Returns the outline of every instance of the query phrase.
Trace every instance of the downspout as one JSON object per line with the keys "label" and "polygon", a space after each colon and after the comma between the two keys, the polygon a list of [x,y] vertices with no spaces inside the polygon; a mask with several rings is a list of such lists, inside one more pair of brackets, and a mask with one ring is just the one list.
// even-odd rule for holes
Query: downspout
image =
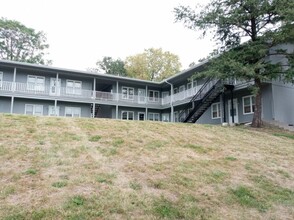
{"label": "downspout", "polygon": [[173,90],[173,84],[169,83],[166,79],[165,82],[171,86],[171,97],[170,95],[171,99],[170,101],[171,111],[171,122],[174,122],[174,114],[173,99],[173,92],[174,88]]}

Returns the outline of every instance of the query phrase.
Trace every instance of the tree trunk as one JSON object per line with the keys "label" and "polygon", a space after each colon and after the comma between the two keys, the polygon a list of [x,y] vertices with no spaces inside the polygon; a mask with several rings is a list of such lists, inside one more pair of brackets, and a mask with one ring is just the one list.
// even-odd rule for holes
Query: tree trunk
{"label": "tree trunk", "polygon": [[252,125],[252,127],[260,128],[262,125],[262,121],[261,117],[262,109],[261,96],[262,90],[261,92],[262,87],[260,79],[256,78],[254,80],[257,91],[255,99],[255,106],[253,118]]}

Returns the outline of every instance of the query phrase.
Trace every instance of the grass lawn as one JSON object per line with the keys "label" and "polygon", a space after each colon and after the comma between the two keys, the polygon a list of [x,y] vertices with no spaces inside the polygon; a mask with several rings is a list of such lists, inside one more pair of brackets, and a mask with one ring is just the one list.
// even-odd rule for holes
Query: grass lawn
{"label": "grass lawn", "polygon": [[162,219],[294,219],[294,134],[274,128],[253,129],[240,126],[236,127],[225,127],[208,125],[110,120],[102,119],[82,119],[20,116],[14,115],[0,114],[0,219]]}

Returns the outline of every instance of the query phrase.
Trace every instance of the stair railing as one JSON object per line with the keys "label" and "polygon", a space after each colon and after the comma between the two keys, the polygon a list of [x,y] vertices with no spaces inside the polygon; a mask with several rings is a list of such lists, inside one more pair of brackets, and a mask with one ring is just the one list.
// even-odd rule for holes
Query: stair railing
{"label": "stair railing", "polygon": [[[190,115],[195,113],[195,110],[193,110],[183,119],[180,118],[185,114],[186,109],[189,107],[190,103],[195,102],[195,101],[204,99],[221,80],[218,80],[214,83],[213,84],[214,80],[213,78],[208,78],[199,90],[192,98],[184,107],[182,111],[180,112],[178,118],[179,116],[179,121],[182,122],[186,121],[186,119],[191,117],[192,116]],[[195,109],[198,105],[193,108]],[[201,97],[202,96],[204,97]]]}

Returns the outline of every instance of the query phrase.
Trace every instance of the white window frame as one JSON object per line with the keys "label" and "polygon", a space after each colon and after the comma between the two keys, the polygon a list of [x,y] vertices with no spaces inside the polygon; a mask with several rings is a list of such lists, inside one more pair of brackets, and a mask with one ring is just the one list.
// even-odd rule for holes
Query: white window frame
{"label": "white window frame", "polygon": [[[133,87],[129,87],[123,86],[122,89],[122,99],[127,100],[134,100],[135,90]],[[126,90],[126,94],[123,93],[124,90]],[[133,91],[133,94],[131,94],[131,91]]]}
{"label": "white window frame", "polygon": [[3,72],[0,71],[0,87],[2,87],[3,83],[3,74],[4,76]]}
{"label": "white window frame", "polygon": [[[77,95],[81,95],[82,93],[82,81],[74,80],[67,79],[66,82],[66,94]],[[68,86],[68,82],[69,84],[70,82],[74,85],[72,87]],[[80,84],[80,87],[77,87],[76,89],[76,84]]]}
{"label": "white window frame", "polygon": [[[162,121],[165,122],[169,122],[170,120],[170,118],[169,113],[163,113],[162,116]],[[168,120],[163,120],[166,118]]]}
{"label": "white window frame", "polygon": [[[160,95],[159,91],[155,90],[148,90],[148,100],[151,102],[159,102]],[[157,97],[154,95],[157,94]],[[152,97],[151,95],[152,92]]]}
{"label": "white window frame", "polygon": [[[134,111],[121,111],[121,120],[134,120]],[[127,114],[127,118],[125,119],[123,119],[123,114],[126,113]],[[131,119],[130,115],[131,113],[133,117]]]}
{"label": "white window frame", "polygon": [[[25,104],[25,115],[31,115],[42,116],[43,114],[43,105],[29,104]],[[28,111],[27,110],[30,105],[32,108],[32,114],[28,114]],[[37,113],[36,109],[38,108],[36,107],[41,107],[41,112],[39,113]]]}
{"label": "white window frame", "polygon": [[[255,99],[255,96],[253,95],[248,95],[250,96],[246,96],[242,97],[243,109],[243,113],[244,115],[253,114],[254,112],[253,107],[253,105],[255,110],[255,100],[254,101],[254,106],[253,103],[253,98]],[[246,99],[249,98],[250,102],[250,104],[245,106],[245,99]],[[245,107],[249,107],[248,106],[250,107],[250,112],[245,112]]]}
{"label": "white window frame", "polygon": [[49,106],[48,111],[48,115],[51,116],[59,116],[60,114],[60,106],[56,106],[56,113],[54,113],[55,111],[55,106]]}
{"label": "white window frame", "polygon": [[[41,76],[33,75],[27,75],[27,88],[28,90],[39,91],[45,91],[45,77]],[[42,79],[43,81],[43,83],[39,85],[37,81],[38,79]],[[34,79],[34,83],[30,82],[29,83],[29,78]]]}
{"label": "white window frame", "polygon": [[[71,107],[67,106],[65,107],[64,116],[67,117],[79,117],[80,119],[81,115],[81,107]],[[72,113],[68,114],[69,115],[71,116],[67,116],[67,112],[68,111],[70,110],[71,112]],[[76,115],[75,111],[76,109],[78,113]],[[76,116],[77,115],[79,116]]]}
{"label": "white window frame", "polygon": [[[213,103],[211,106],[211,118],[214,119],[220,119],[221,117],[221,107],[220,102],[216,102],[218,103]],[[214,106],[216,106],[216,117],[214,117],[214,112],[215,112],[214,110]]]}
{"label": "white window frame", "polygon": [[160,114],[158,113],[149,112],[148,115],[148,120],[153,121],[160,121]]}

